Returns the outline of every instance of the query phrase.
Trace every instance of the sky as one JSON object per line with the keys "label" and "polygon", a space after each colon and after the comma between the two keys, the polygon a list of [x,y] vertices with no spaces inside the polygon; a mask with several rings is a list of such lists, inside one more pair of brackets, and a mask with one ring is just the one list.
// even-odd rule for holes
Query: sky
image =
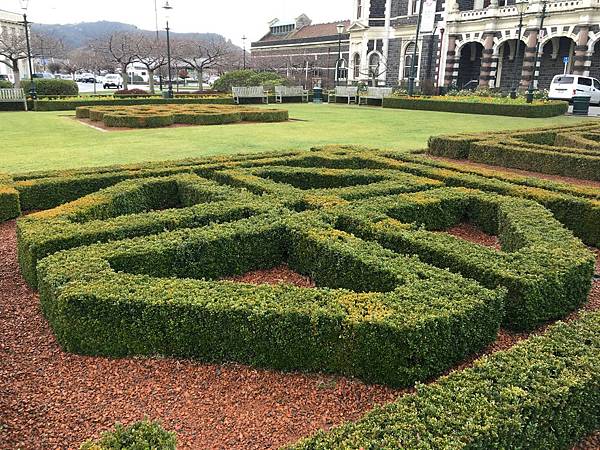
{"label": "sky", "polygon": [[[213,32],[221,34],[241,47],[243,35],[247,36],[248,42],[260,39],[268,30],[268,22],[274,18],[286,19],[296,17],[302,13],[307,14],[315,23],[335,21],[350,18],[352,0],[169,0],[173,8],[170,20],[171,29],[177,32]],[[144,29],[156,30],[155,11],[155,0],[29,0],[28,17],[33,22],[54,24],[88,22],[103,20],[123,22],[132,24]],[[0,9],[21,13],[20,0],[0,0]],[[162,8],[166,0],[156,0],[159,11],[159,27],[164,28],[165,19]]]}

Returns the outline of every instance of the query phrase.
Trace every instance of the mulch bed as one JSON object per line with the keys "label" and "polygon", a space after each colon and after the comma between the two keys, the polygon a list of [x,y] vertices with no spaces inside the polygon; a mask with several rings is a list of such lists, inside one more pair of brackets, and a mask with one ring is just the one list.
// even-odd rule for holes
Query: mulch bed
{"label": "mulch bed", "polygon": [[422,154],[423,158],[430,159],[442,162],[453,163],[458,163],[467,167],[490,169],[496,171],[509,173],[550,180],[565,183],[589,187],[596,187],[600,188],[600,181],[586,180],[575,178],[529,171],[518,169],[508,168],[501,166],[495,166],[481,163],[477,163],[463,159],[454,159],[435,156],[427,154]]}
{"label": "mulch bed", "polygon": [[[20,275],[16,255],[15,221],[0,224],[0,370],[0,422],[1,448],[45,449],[76,448],[82,441],[112,427],[116,421],[127,423],[147,417],[161,420],[166,428],[177,432],[180,449],[261,449],[276,448],[309,435],[318,429],[326,429],[349,420],[356,420],[375,405],[387,403],[410,391],[363,384],[358,381],[340,377],[259,370],[235,364],[219,365],[198,363],[186,360],[139,358],[116,360],[67,354],[60,349],[40,311],[38,297],[26,284]],[[314,282],[284,266],[268,270],[251,272],[241,276],[229,278],[230,281],[258,284],[288,283],[304,287],[314,287]],[[483,352],[452,369],[461,370],[471,365],[478,356],[507,349],[531,335],[501,330],[498,339]],[[462,224],[452,232],[460,237],[495,247],[497,243],[474,227]],[[600,310],[600,280],[597,280],[584,310]],[[600,434],[594,434],[572,450],[600,449]],[[574,320],[579,313],[574,313],[567,320]],[[600,266],[600,250],[594,249],[597,253]],[[542,326],[536,333],[544,332]]]}
{"label": "mulch bed", "polygon": [[497,236],[492,236],[485,233],[477,227],[469,223],[462,223],[445,231],[445,232],[458,238],[477,244],[499,250],[501,249],[500,243]]}

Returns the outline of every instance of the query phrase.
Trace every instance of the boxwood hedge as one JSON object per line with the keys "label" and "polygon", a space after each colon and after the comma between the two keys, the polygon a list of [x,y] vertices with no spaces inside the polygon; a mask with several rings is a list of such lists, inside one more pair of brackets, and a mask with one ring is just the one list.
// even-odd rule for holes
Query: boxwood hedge
{"label": "boxwood hedge", "polygon": [[14,187],[14,180],[7,174],[0,173],[0,223],[17,217],[21,214],[19,198],[19,195],[17,191]]}
{"label": "boxwood hedge", "polygon": [[591,313],[570,324],[558,323],[542,336],[533,337],[508,350],[478,360],[472,368],[453,373],[428,386],[418,386],[415,394],[407,395],[394,402],[373,411],[355,423],[349,423],[288,446],[286,450],[389,449],[568,449],[586,435],[600,427],[600,411],[597,406],[600,402],[600,313]]}

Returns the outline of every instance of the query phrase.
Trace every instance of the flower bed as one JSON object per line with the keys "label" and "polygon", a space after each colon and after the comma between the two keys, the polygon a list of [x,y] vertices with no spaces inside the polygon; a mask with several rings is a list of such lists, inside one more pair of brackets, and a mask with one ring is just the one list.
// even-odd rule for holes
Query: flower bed
{"label": "flower bed", "polygon": [[389,97],[384,99],[383,108],[392,108],[451,112],[475,114],[499,115],[534,118],[550,117],[564,115],[568,110],[567,102],[537,100],[530,104],[526,103],[524,99],[516,99],[474,96],[469,97],[465,96],[407,97]]}
{"label": "flower bed", "polygon": [[258,122],[276,122],[287,121],[289,117],[287,110],[263,109],[236,106],[214,105],[166,105],[162,106],[135,106],[113,107],[77,107],[75,116],[80,119],[89,119],[93,122],[103,122],[106,127],[143,128],[149,128],[166,127],[175,124],[198,125],[220,125],[245,121]]}

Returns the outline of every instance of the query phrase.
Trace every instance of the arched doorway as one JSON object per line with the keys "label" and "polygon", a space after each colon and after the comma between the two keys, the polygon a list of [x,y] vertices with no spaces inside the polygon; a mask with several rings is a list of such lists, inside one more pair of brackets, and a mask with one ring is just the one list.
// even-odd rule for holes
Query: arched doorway
{"label": "arched doorway", "polygon": [[496,77],[496,87],[498,87],[503,91],[508,92],[512,90],[514,85],[518,90],[521,77],[526,44],[521,41],[518,46],[519,48],[517,55],[517,39],[512,39],[501,44],[498,51],[498,69]]}
{"label": "arched doorway", "polygon": [[569,60],[566,69],[566,73],[572,73],[574,51],[575,43],[571,38],[565,37],[554,37],[547,41],[543,46],[540,57],[541,62],[539,71],[538,84],[538,89],[548,89],[554,76],[565,72],[564,58],[568,56]]}
{"label": "arched doorway", "polygon": [[476,42],[471,42],[466,44],[461,48],[458,73],[458,77],[456,83],[458,88],[461,89],[472,81],[479,79],[481,68],[481,61],[483,53],[483,44]]}

